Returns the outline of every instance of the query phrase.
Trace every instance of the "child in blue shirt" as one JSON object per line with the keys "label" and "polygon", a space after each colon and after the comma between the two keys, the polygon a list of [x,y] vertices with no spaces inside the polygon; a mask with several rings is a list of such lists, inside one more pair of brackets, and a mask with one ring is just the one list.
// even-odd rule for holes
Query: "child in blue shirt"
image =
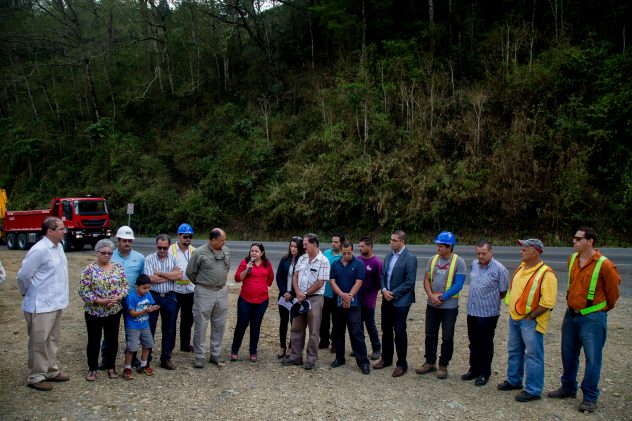
{"label": "child in blue shirt", "polygon": [[129,380],[133,378],[131,365],[132,357],[136,351],[140,340],[142,348],[141,361],[141,371],[148,375],[154,375],[153,368],[147,365],[147,361],[149,353],[154,346],[153,338],[150,331],[148,314],[159,309],[159,305],[155,305],[152,295],[148,293],[151,287],[151,281],[147,275],[139,275],[136,281],[135,290],[130,292],[126,299],[126,305],[127,311],[125,315],[126,341],[126,349],[124,373],[124,379]]}

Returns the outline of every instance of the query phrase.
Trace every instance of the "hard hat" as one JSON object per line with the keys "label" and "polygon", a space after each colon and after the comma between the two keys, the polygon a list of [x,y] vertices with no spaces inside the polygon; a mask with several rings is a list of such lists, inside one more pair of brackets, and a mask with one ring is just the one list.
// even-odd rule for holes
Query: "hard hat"
{"label": "hard hat", "polygon": [[131,227],[127,226],[121,226],[118,230],[116,234],[116,237],[120,239],[126,239],[133,240],[135,239],[134,234],[134,233]]}
{"label": "hard hat", "polygon": [[189,234],[193,235],[194,233],[193,229],[190,224],[184,223],[178,227],[177,234]]}
{"label": "hard hat", "polygon": [[434,240],[434,243],[439,244],[446,244],[454,246],[457,242],[456,237],[454,234],[448,231],[441,231]]}

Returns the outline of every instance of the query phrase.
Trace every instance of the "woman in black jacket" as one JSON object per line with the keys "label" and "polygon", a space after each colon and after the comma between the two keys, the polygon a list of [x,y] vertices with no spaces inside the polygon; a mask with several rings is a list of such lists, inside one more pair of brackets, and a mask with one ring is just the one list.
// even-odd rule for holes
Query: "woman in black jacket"
{"label": "woman in black jacket", "polygon": [[[295,293],[292,286],[292,280],[294,273],[295,266],[300,256],[304,255],[304,250],[302,241],[302,237],[296,236],[291,239],[287,255],[283,257],[279,263],[276,274],[276,281],[279,291],[279,300],[291,301],[295,298]],[[290,320],[290,314],[288,309],[280,305],[278,307],[280,318],[279,332],[280,342],[280,348],[276,358],[282,358],[286,356],[287,349],[286,342],[288,328],[288,324]]]}

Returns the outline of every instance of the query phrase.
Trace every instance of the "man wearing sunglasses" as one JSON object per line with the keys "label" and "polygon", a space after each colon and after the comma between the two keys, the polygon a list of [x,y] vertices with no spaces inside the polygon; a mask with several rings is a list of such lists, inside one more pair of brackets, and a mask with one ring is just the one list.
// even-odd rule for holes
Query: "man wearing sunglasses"
{"label": "man wearing sunglasses", "polygon": [[[160,362],[160,367],[169,370],[176,370],[176,365],[171,361],[172,351],[175,344],[177,301],[174,289],[176,280],[181,280],[183,276],[182,270],[178,266],[176,258],[168,254],[168,250],[171,243],[170,237],[166,234],[159,234],[156,238],[156,252],[147,256],[145,260],[144,274],[150,277],[152,286],[150,291],[156,305],[160,306],[159,311],[150,313],[149,317],[150,329],[153,337],[155,333],[159,315],[162,322],[162,341]],[[152,359],[152,352],[149,353],[148,364]]]}
{"label": "man wearing sunglasses", "polygon": [[177,301],[176,318],[180,313],[180,350],[183,352],[193,352],[193,348],[191,344],[191,332],[194,320],[192,311],[194,299],[194,293],[195,285],[191,283],[185,273],[190,258],[195,248],[190,244],[194,233],[193,228],[188,223],[183,223],[178,228],[178,241],[170,246],[168,254],[176,258],[179,267],[183,272],[182,279],[176,280],[174,289]]}
{"label": "man wearing sunglasses", "polygon": [[219,366],[224,364],[221,355],[222,344],[228,311],[228,290],[226,286],[228,272],[230,268],[230,258],[229,249],[225,246],[226,236],[224,231],[215,227],[210,233],[208,243],[196,249],[192,254],[187,266],[186,273],[189,280],[195,285],[193,310],[194,322],[194,331],[193,344],[195,356],[194,368],[204,368],[206,348],[205,342],[206,332],[210,320],[211,323],[210,352],[210,362]]}

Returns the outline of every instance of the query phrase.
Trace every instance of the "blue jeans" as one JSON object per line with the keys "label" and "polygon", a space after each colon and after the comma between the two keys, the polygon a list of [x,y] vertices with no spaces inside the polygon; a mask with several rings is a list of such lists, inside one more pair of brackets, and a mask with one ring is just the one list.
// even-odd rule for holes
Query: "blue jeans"
{"label": "blue jeans", "polygon": [[256,355],[262,322],[263,318],[269,303],[269,299],[261,303],[249,303],[240,296],[237,305],[237,322],[235,327],[231,351],[232,354],[238,354],[242,343],[246,328],[250,325],[250,332],[249,351],[250,355]]}
{"label": "blue jeans", "polygon": [[541,394],[544,382],[544,353],[543,334],[536,331],[536,320],[522,319],[517,321],[510,317],[509,322],[508,353],[508,360],[507,381],[511,384],[517,386],[523,384],[523,375],[525,378],[524,387],[524,391],[532,395],[540,396]]}
{"label": "blue jeans", "polygon": [[365,326],[372,346],[372,351],[377,352],[381,352],[381,345],[375,319],[375,308],[371,308],[363,306],[361,308],[361,318],[362,322]]}
{"label": "blue jeans", "polygon": [[[162,335],[161,354],[160,361],[162,362],[171,360],[172,352],[175,344],[177,307],[176,292],[170,292],[161,297],[158,293],[151,291],[155,304],[160,306],[160,310],[149,313],[149,318],[150,330],[154,338],[159,315],[161,319],[161,329]],[[152,352],[150,351],[148,361],[152,361]]]}
{"label": "blue jeans", "polygon": [[607,313],[603,311],[595,312],[583,316],[571,314],[568,310],[564,317],[562,327],[562,339],[561,346],[563,369],[563,373],[561,377],[562,389],[569,393],[576,393],[578,384],[577,378],[580,351],[583,347],[586,360],[586,366],[581,386],[584,400],[596,402],[599,395],[599,384],[602,361],[602,350],[606,342],[607,322]]}

